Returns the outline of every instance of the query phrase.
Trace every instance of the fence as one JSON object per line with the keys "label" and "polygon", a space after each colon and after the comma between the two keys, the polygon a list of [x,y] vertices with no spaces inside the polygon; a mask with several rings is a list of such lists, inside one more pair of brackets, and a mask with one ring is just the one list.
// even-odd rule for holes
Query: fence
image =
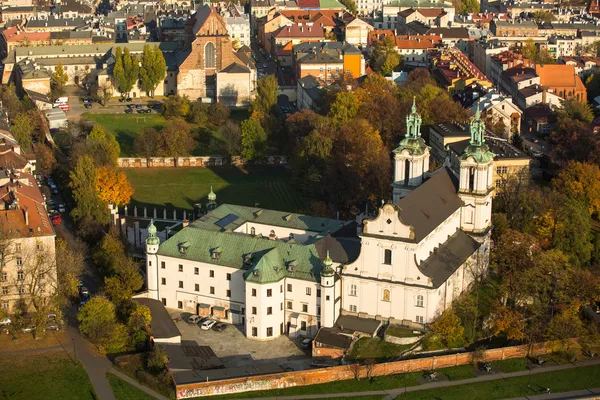
{"label": "fence", "polygon": [[[248,161],[239,156],[226,157],[222,156],[204,156],[200,157],[153,157],[149,158],[129,157],[118,158],[118,164],[120,168],[142,168],[165,167],[208,167],[230,165],[247,165]],[[253,160],[251,164],[262,165],[280,165],[287,164],[288,160],[287,156],[269,156],[259,160]]]}
{"label": "fence", "polygon": [[[476,361],[483,361],[487,362],[513,358],[525,357],[529,354],[536,356],[551,353],[559,350],[569,343],[555,341],[537,344],[530,347],[526,345],[514,346],[488,350],[481,352],[471,352],[398,361],[365,366],[357,365],[348,365],[326,368],[247,377],[186,384],[176,386],[177,399],[183,399],[204,396],[221,395],[261,390],[276,390],[299,386],[327,383],[336,381],[363,378],[429,370],[470,364]],[[571,340],[570,344],[577,344],[576,340]]]}

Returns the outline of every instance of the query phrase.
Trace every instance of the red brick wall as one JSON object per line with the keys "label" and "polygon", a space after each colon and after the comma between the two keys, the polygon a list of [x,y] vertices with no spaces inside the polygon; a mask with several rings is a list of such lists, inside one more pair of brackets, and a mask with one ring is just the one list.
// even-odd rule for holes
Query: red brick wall
{"label": "red brick wall", "polygon": [[[220,395],[260,390],[283,389],[291,387],[317,384],[343,380],[355,379],[357,374],[361,378],[367,378],[367,366],[345,365],[341,366],[258,376],[181,385],[176,386],[177,399],[182,399],[203,396]],[[372,365],[371,376],[380,376],[427,370],[432,370],[460,365],[472,364],[474,352],[407,360]],[[531,351],[529,354],[527,345],[509,347],[485,351],[481,356],[481,361],[490,361],[522,357],[528,354],[537,355],[547,354],[560,349],[566,344],[557,341],[537,344],[531,347]],[[570,344],[576,344],[577,340],[572,340]]]}
{"label": "red brick wall", "polygon": [[314,346],[313,345],[312,352],[312,358],[326,357],[334,359],[336,359],[340,358],[344,356],[344,350],[342,349],[326,348],[322,348]]}

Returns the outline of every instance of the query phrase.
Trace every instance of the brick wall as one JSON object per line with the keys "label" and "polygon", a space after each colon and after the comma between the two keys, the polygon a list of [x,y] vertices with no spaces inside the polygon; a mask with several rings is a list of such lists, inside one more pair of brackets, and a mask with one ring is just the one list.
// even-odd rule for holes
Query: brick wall
{"label": "brick wall", "polygon": [[327,348],[317,347],[313,345],[312,352],[312,358],[324,358],[339,359],[343,357],[345,353],[344,349],[331,348]]}
{"label": "brick wall", "polygon": [[[326,368],[282,373],[197,383],[176,386],[177,399],[183,399],[202,396],[222,395],[250,391],[280,389],[346,380],[358,378],[367,378],[367,366],[346,365]],[[410,372],[430,370],[469,364],[473,362],[474,352],[463,353],[399,361],[372,365],[371,376],[382,376]],[[537,344],[531,347],[531,352],[528,352],[528,346],[524,345],[488,350],[481,354],[480,361],[493,361],[513,358],[524,357],[528,354],[536,356],[550,353],[556,351],[565,346],[564,342],[557,341]],[[571,340],[571,344],[576,344],[577,340]]]}

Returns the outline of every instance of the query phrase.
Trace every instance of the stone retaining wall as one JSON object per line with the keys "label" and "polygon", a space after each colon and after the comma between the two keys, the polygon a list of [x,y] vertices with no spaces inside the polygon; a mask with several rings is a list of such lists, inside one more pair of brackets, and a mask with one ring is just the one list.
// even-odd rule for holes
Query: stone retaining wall
{"label": "stone retaining wall", "polygon": [[385,334],[383,339],[387,342],[398,345],[404,345],[413,344],[415,343],[422,338],[422,335],[418,336],[406,337],[401,337],[403,338],[393,336],[391,335]]}
{"label": "stone retaining wall", "polygon": [[[121,168],[142,168],[165,167],[208,167],[230,165],[236,166],[249,164],[246,160],[238,156],[229,157],[219,156],[211,156],[193,157],[152,157],[147,159],[138,157],[122,157],[118,158],[118,166]],[[287,164],[288,160],[287,156],[268,156],[261,160],[255,160],[250,164],[257,165],[282,165]]]}
{"label": "stone retaining wall", "polygon": [[[187,384],[176,386],[177,399],[183,399],[203,396],[222,395],[251,391],[281,389],[299,386],[311,385],[358,378],[367,378],[369,371],[367,366],[350,365],[334,367],[248,377]],[[561,349],[565,344],[558,341],[537,344],[532,346],[522,345],[489,350],[476,355],[472,352],[405,360],[374,365],[370,367],[370,376],[381,376],[420,371],[431,370],[474,363],[474,354],[478,361],[484,361],[488,362],[512,358],[524,357],[529,354],[536,356],[550,353]],[[575,344],[577,340],[572,340],[570,344]]]}

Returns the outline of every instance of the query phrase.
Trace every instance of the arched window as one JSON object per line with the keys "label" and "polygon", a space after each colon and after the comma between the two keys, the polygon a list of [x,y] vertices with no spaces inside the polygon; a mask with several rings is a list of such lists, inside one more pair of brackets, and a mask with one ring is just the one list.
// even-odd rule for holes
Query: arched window
{"label": "arched window", "polygon": [[384,289],[383,291],[382,300],[386,302],[389,302],[390,300],[390,291],[388,289]]}
{"label": "arched window", "polygon": [[408,185],[409,184],[410,174],[410,162],[409,160],[405,160],[405,168],[404,185]]}
{"label": "arched window", "polygon": [[469,190],[470,192],[474,191],[475,181],[475,169],[474,167],[470,167],[469,170]]}
{"label": "arched window", "polygon": [[251,227],[251,228],[250,232],[252,236],[255,236],[255,227]]}
{"label": "arched window", "polygon": [[384,263],[390,265],[392,264],[392,250],[390,249],[385,249],[384,254]]}
{"label": "arched window", "polygon": [[424,302],[423,295],[417,295],[416,298],[416,306],[418,307],[422,307],[424,306]]}
{"label": "arched window", "polygon": [[204,67],[207,68],[216,68],[216,52],[215,45],[211,42],[210,42],[205,45],[204,54]]}
{"label": "arched window", "polygon": [[350,296],[357,296],[357,286],[354,284],[353,283],[350,287]]}

